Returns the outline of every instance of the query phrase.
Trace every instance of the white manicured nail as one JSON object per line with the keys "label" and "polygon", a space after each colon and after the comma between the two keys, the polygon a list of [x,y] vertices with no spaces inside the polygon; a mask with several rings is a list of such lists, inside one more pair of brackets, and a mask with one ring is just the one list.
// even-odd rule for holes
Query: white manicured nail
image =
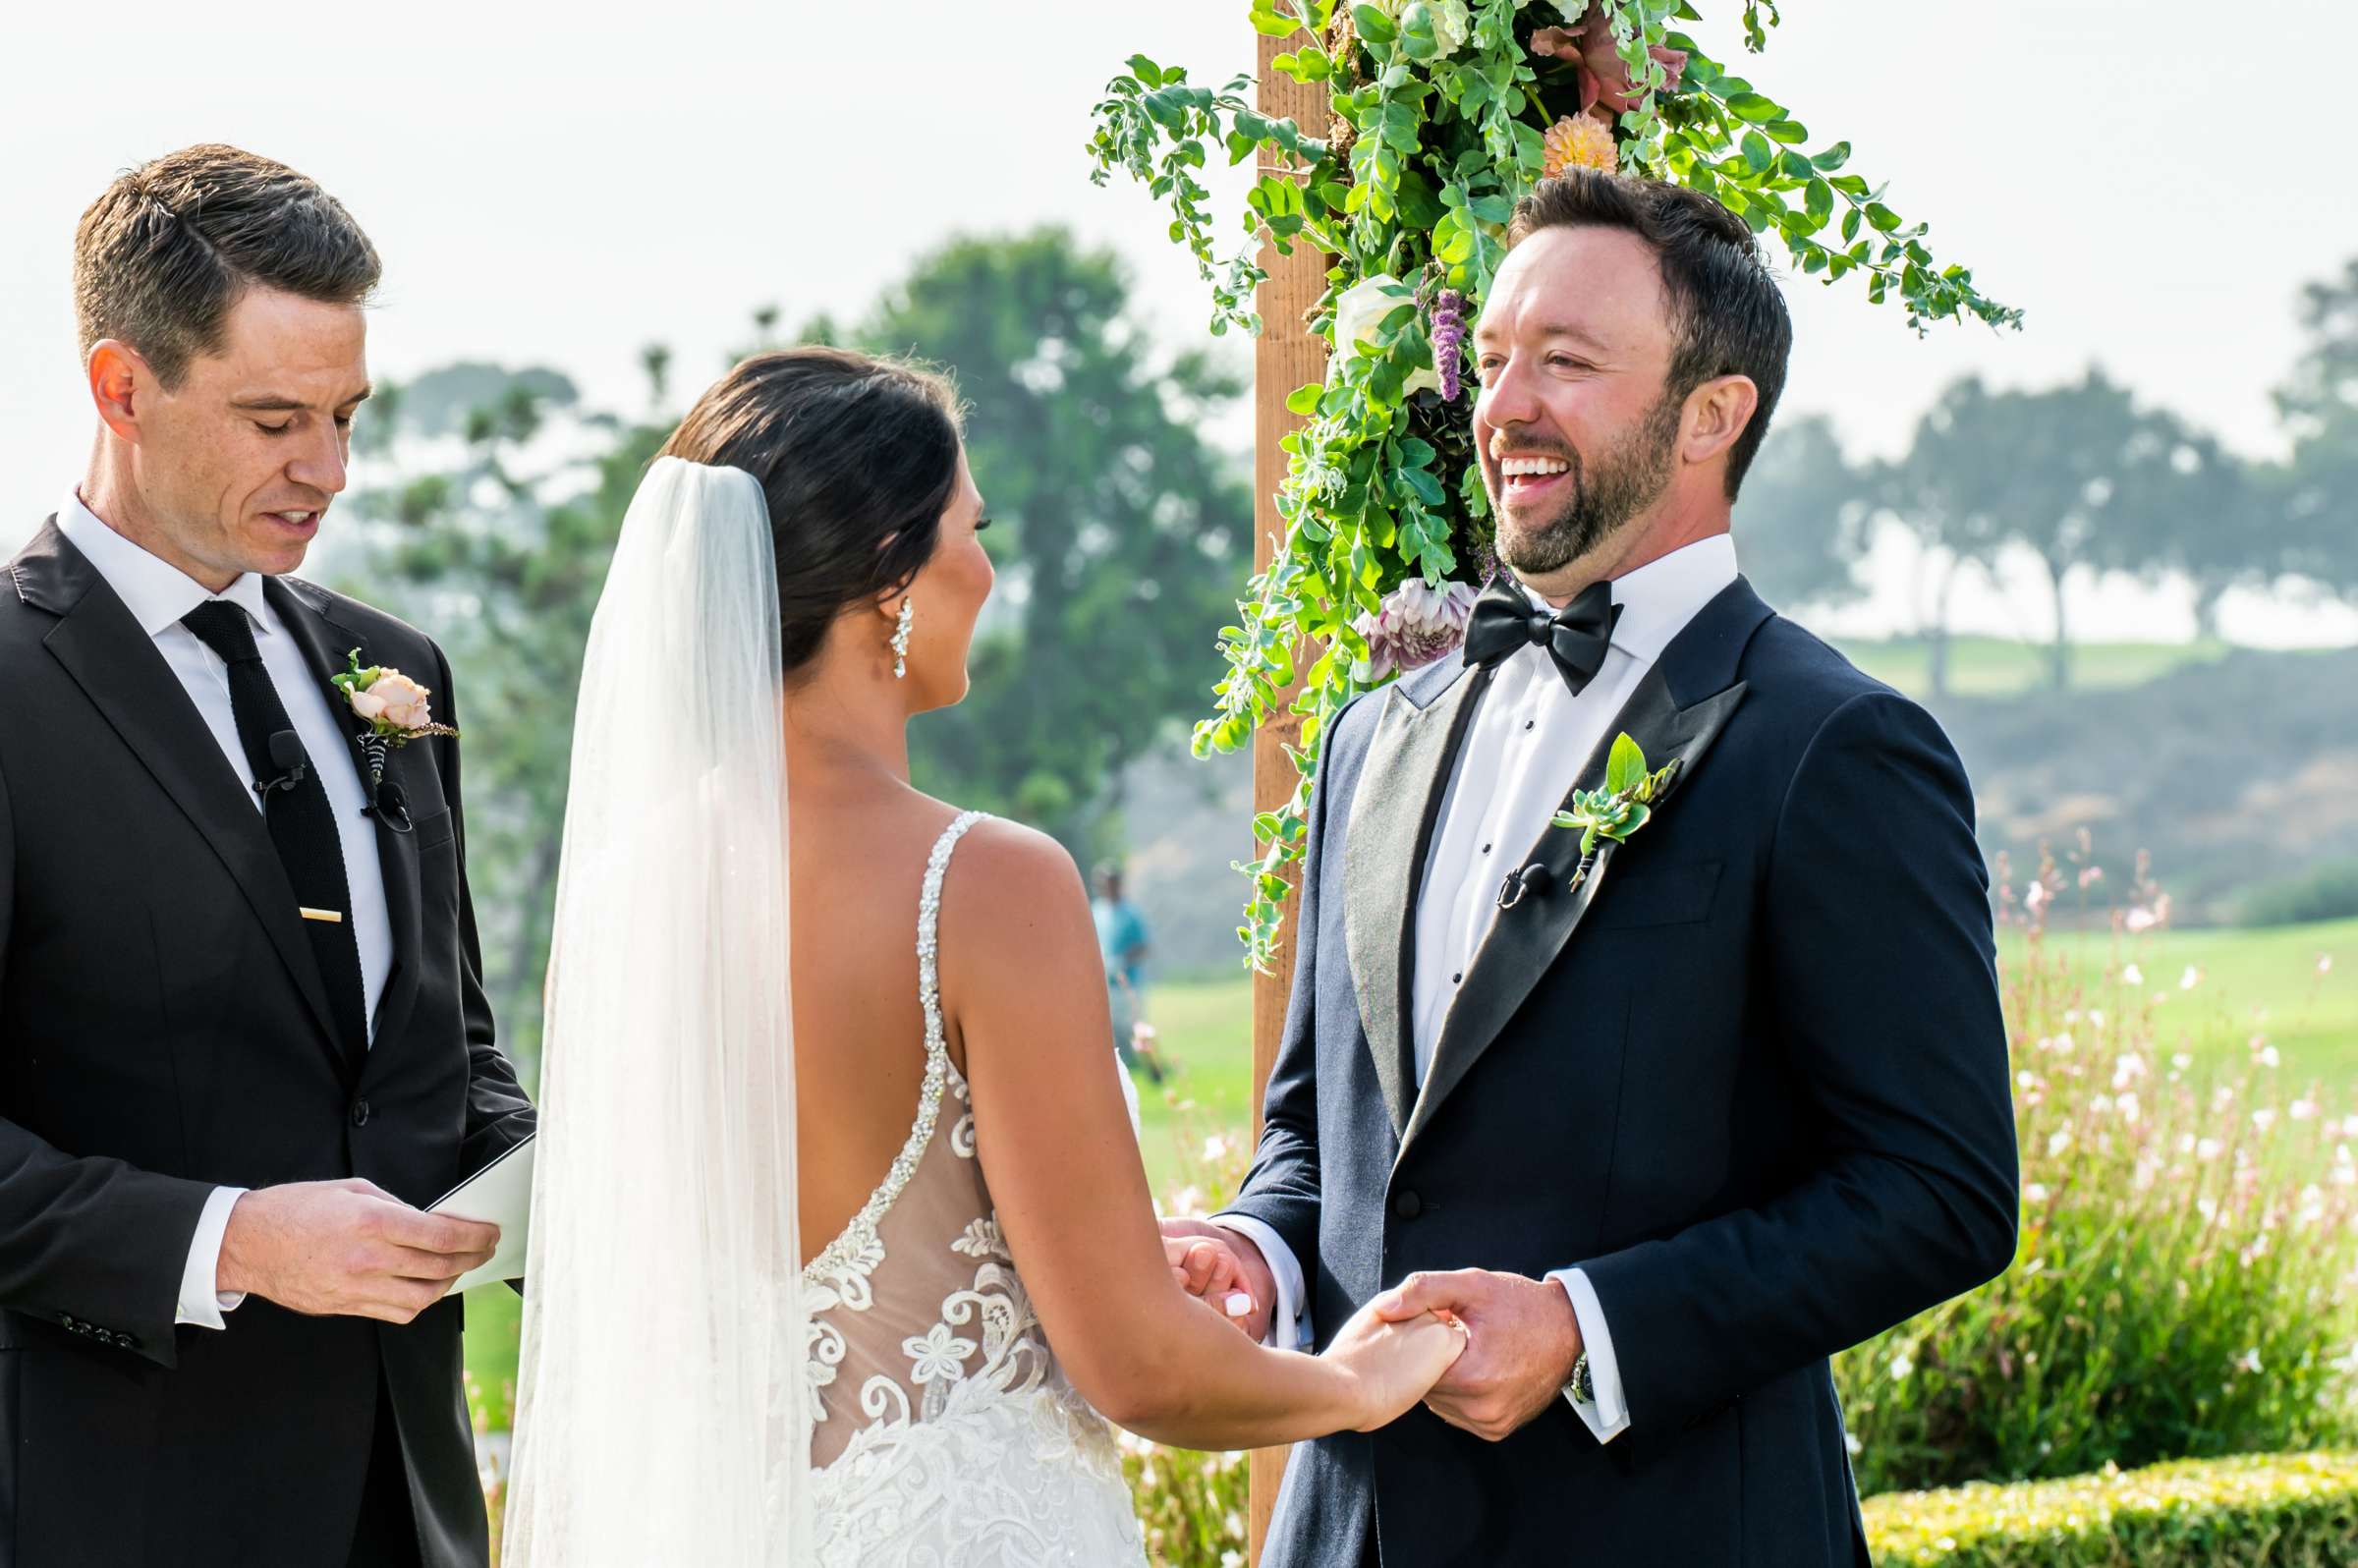
{"label": "white manicured nail", "polygon": [[1253,1310],[1252,1298],[1244,1293],[1233,1293],[1226,1297],[1223,1304],[1226,1314],[1233,1317],[1241,1317],[1249,1315]]}

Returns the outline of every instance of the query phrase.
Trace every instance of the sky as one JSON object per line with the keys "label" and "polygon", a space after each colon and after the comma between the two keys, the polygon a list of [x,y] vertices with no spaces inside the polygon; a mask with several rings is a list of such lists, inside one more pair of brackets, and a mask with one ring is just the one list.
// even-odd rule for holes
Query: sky
{"label": "sky", "polygon": [[[0,229],[0,555],[30,532],[84,466],[91,423],[77,363],[68,290],[71,234],[80,211],[121,168],[193,140],[230,140],[290,162],[332,190],[370,231],[388,270],[371,328],[372,368],[399,378],[462,357],[564,368],[599,404],[636,405],[643,344],[669,343],[682,388],[718,372],[756,306],[776,303],[788,328],[820,309],[857,315],[881,286],[954,232],[1012,232],[1054,221],[1127,258],[1145,318],[1168,343],[1199,339],[1207,295],[1143,190],[1088,181],[1089,108],[1122,60],[1140,50],[1216,85],[1252,64],[1242,0],[1133,7],[1050,0],[993,7],[912,0],[889,11],[779,1],[758,7],[677,0],[614,27],[588,8],[517,3],[313,10],[224,26],[216,9],[125,0],[105,16],[43,6],[13,18],[0,130],[14,192]],[[1855,453],[1894,453],[1946,382],[1975,371],[2000,386],[2047,387],[2099,364],[2149,402],[2188,415],[2254,456],[2279,449],[2269,393],[2298,354],[2297,291],[2358,253],[2358,205],[2343,189],[2350,137],[2338,95],[2304,84],[2301,62],[2358,56],[2358,9],[2334,0],[2279,0],[2262,32],[2232,29],[2225,6],[2189,0],[1787,0],[1766,54],[1734,67],[1794,110],[1820,140],[1850,140],[1859,171],[1993,296],[2028,312],[2019,334],[1952,324],[1920,341],[1855,285],[1788,280],[1797,339],[1786,409],[1828,413]],[[2091,636],[2181,636],[2192,624],[2174,595],[2088,583],[2073,617]],[[2229,632],[2258,641],[2358,641],[2358,616],[2254,599],[2230,606]],[[1968,624],[2040,636],[2040,592],[2026,578],[1976,587],[1962,606]],[[1904,625],[1907,559],[1884,549],[1859,629]],[[1740,56],[1733,0],[1700,0],[1699,38],[1725,62]],[[1230,213],[1240,185],[1213,182]]]}

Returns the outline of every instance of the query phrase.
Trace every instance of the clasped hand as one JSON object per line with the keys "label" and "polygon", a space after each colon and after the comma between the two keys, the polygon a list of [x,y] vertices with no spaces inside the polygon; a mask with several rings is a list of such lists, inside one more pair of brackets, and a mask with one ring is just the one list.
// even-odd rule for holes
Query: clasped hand
{"label": "clasped hand", "polygon": [[297,1313],[314,1316],[352,1316],[407,1324],[443,1297],[458,1278],[491,1260],[499,1240],[498,1226],[417,1210],[365,1179],[283,1185],[242,1194],[231,1210],[216,1271],[216,1288],[227,1293],[253,1293]]}
{"label": "clasped hand", "polygon": [[[1554,1281],[1481,1269],[1412,1274],[1398,1286],[1377,1296],[1344,1331],[1346,1337],[1362,1327],[1362,1318],[1383,1323],[1407,1323],[1429,1315],[1466,1330],[1465,1346],[1425,1393],[1422,1402],[1442,1420],[1488,1440],[1499,1441],[1543,1413],[1558,1397],[1582,1349],[1579,1325],[1565,1291]],[[1210,1222],[1173,1219],[1161,1222],[1167,1259],[1181,1287],[1212,1304],[1251,1338],[1266,1338],[1274,1303],[1274,1277],[1254,1244],[1237,1232]],[[1242,1295],[1248,1304],[1242,1313],[1231,1310],[1231,1300]]]}

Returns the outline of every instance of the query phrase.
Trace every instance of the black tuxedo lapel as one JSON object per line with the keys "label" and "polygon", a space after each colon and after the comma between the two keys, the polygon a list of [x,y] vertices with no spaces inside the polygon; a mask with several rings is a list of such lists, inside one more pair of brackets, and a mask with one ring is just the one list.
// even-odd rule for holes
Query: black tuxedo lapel
{"label": "black tuxedo lapel", "polygon": [[1357,782],[1344,842],[1345,921],[1348,957],[1363,1025],[1395,1134],[1405,1130],[1416,1092],[1411,1018],[1415,914],[1425,862],[1464,731],[1491,678],[1488,670],[1466,672],[1462,667],[1438,696],[1423,692],[1419,676],[1397,683],[1382,699],[1385,704]]}
{"label": "black tuxedo lapel", "polygon": [[[394,959],[378,1006],[371,1038],[382,1041],[397,1039],[417,998],[421,936],[417,854],[413,834],[395,831],[381,814],[373,817]],[[269,579],[264,591],[322,687],[339,729],[356,742],[346,758],[361,772],[363,788],[366,791],[365,763],[356,740],[370,727],[352,710],[342,692],[330,684],[332,676],[349,670],[351,651],[359,648],[365,667],[371,657],[363,637],[329,616],[325,603],[307,585],[293,580]],[[387,755],[386,783],[392,785],[400,769],[398,748]]]}
{"label": "black tuxedo lapel", "polygon": [[[1643,830],[1628,846],[1603,841],[1587,876],[1575,888],[1580,833],[1550,826],[1519,865],[1544,864],[1551,874],[1548,891],[1500,912],[1469,967],[1464,985],[1444,1021],[1433,1061],[1402,1137],[1403,1148],[1432,1120],[1442,1102],[1494,1041],[1570,940],[1604,888],[1612,863],[1620,853],[1645,854]],[[1564,803],[1568,809],[1573,792],[1601,788],[1612,742],[1626,732],[1644,750],[1650,768],[1680,764],[1656,812],[1667,810],[1743,698],[1746,686],[1732,678],[1743,645],[1770,612],[1741,578],[1706,605],[1647,671],[1596,746]]]}
{"label": "black tuxedo lapel", "polygon": [[205,840],[239,884],[308,1004],[320,1032],[320,1042],[341,1064],[342,1056],[318,967],[300,923],[296,895],[244,778],[227,764],[216,739],[148,637],[95,568],[57,531],[53,518],[16,562],[11,575],[23,600],[60,618],[43,643]]}

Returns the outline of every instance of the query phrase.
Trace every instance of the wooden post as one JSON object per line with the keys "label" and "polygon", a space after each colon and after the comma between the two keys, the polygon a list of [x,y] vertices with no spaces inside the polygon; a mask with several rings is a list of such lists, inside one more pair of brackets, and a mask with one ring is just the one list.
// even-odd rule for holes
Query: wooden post
{"label": "wooden post", "polygon": [[[1255,350],[1255,403],[1256,570],[1266,570],[1284,527],[1273,500],[1287,471],[1287,456],[1278,443],[1300,421],[1284,408],[1284,400],[1296,387],[1324,378],[1325,345],[1304,327],[1304,318],[1324,291],[1326,260],[1311,245],[1297,242],[1290,257],[1264,246],[1259,261],[1267,275],[1256,299],[1263,329]],[[1261,1134],[1261,1108],[1285,1020],[1297,945],[1305,934],[1289,920],[1274,972],[1254,978],[1253,1031],[1255,1136]],[[1311,134],[1323,137],[1329,116],[1326,88],[1320,84],[1298,84],[1270,64],[1287,45],[1286,41],[1258,33],[1257,108],[1269,117],[1291,119]],[[1254,745],[1254,792],[1256,812],[1282,807],[1295,790],[1299,776],[1283,748],[1299,740],[1300,718],[1289,711],[1274,717],[1257,733]],[[1252,1562],[1260,1563],[1271,1512],[1283,1475],[1287,1449],[1257,1450],[1250,1459],[1249,1540]]]}

